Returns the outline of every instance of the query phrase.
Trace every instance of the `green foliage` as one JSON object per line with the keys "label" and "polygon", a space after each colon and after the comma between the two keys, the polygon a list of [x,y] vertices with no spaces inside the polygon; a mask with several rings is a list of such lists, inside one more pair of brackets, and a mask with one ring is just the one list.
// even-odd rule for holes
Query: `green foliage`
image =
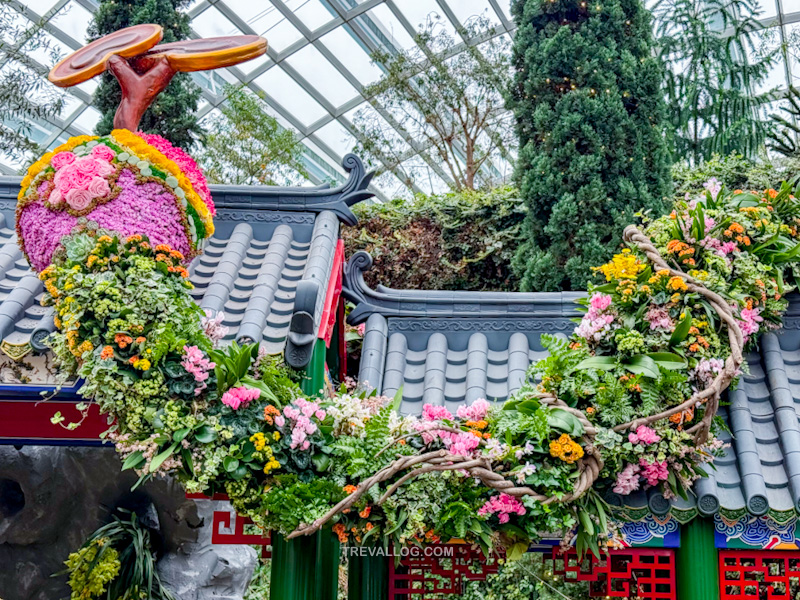
{"label": "green foliage", "polygon": [[[123,28],[139,24],[152,23],[161,25],[164,31],[163,44],[189,38],[190,33],[189,16],[179,11],[190,5],[190,0],[103,0],[94,12],[94,16],[88,31],[90,41]],[[187,73],[177,73],[167,87],[152,103],[142,117],[139,128],[142,132],[159,134],[169,140],[172,144],[188,150],[203,133],[196,116],[201,91]],[[102,75],[100,83],[94,94],[92,104],[103,114],[95,129],[98,135],[108,134],[113,128],[114,115],[121,100],[121,91],[118,83],[112,74],[107,72]]]}
{"label": "green foliage", "polygon": [[0,153],[15,159],[26,159],[39,148],[37,140],[32,139],[32,125],[36,123],[44,125],[44,121],[59,114],[63,105],[63,95],[55,90],[39,72],[28,55],[34,53],[47,55],[49,62],[55,63],[60,56],[43,33],[41,23],[32,23],[20,15],[11,4],[11,0],[0,0],[0,64],[5,65],[0,75],[0,114],[4,117],[0,130]]}
{"label": "green foliage", "polygon": [[757,18],[760,12],[760,5],[752,0],[661,0],[654,5],[655,29],[661,55],[672,67],[667,71],[666,86],[674,154],[696,163],[711,157],[713,153],[726,154],[737,152],[753,157],[762,147],[769,128],[769,120],[761,116],[760,106],[771,99],[771,92],[757,93],[757,88],[768,79],[776,58],[774,52],[762,54],[760,50],[763,33]]}
{"label": "green foliage", "polygon": [[150,600],[177,600],[162,584],[156,568],[157,556],[150,530],[142,525],[135,514],[125,509],[118,509],[111,522],[92,533],[79,550],[70,554],[66,562],[69,584],[72,591],[71,600],[139,600],[143,598]]}
{"label": "green foliage", "polygon": [[515,176],[528,210],[523,241],[514,265],[525,290],[584,289],[591,276],[590,266],[603,263],[620,243],[620,234],[637,211],[648,210],[658,213],[665,208],[664,197],[670,192],[669,155],[664,137],[663,64],[654,54],[649,11],[637,0],[607,0],[589,3],[578,0],[516,0],[511,4],[517,27],[512,56],[515,76],[508,103],[515,115],[520,148]]}
{"label": "green foliage", "polygon": [[784,179],[791,179],[798,171],[797,161],[789,160],[749,159],[736,152],[725,155],[714,154],[701,163],[693,165],[685,161],[675,164],[673,168],[673,177],[676,197],[683,197],[685,193],[696,191],[710,179],[715,178],[728,190],[743,189],[741,190],[767,189]]}
{"label": "green foliage", "polygon": [[412,201],[397,200],[384,204],[359,205],[355,207],[359,220],[358,228],[344,228],[342,232],[348,256],[359,250],[367,250],[374,259],[373,268],[366,275],[368,283],[374,286],[378,283],[392,287],[412,289],[484,290],[515,291],[519,283],[510,268],[510,263],[520,239],[525,210],[517,190],[512,187],[501,187],[486,191],[454,193],[431,196],[418,196]]}
{"label": "green foliage", "polygon": [[[409,50],[393,53],[378,50],[372,59],[383,67],[384,77],[363,91],[364,98],[372,98],[384,109],[379,112],[370,106],[359,110],[353,119],[358,141],[356,151],[381,172],[394,169],[404,185],[414,192],[414,179],[424,180],[432,172],[449,184],[452,190],[459,191],[495,184],[496,178],[487,167],[498,158],[510,160],[509,149],[512,143],[502,92],[508,81],[507,46],[502,36],[496,36],[487,19],[478,16],[462,27],[457,41],[434,19],[429,19],[415,38],[416,46]],[[420,173],[403,172],[398,168],[408,157],[409,144],[427,165]],[[489,38],[479,46],[459,46],[463,40],[479,37]],[[388,113],[405,135],[401,137],[384,117]]]}
{"label": "green foliage", "polygon": [[275,118],[266,111],[265,104],[253,93],[242,87],[227,86],[224,92],[227,97],[225,102],[220,108],[222,115],[213,117],[206,123],[207,134],[199,157],[209,182],[242,185],[294,185],[309,177],[301,161],[303,148],[294,132],[281,126]]}
{"label": "green foliage", "polygon": [[800,148],[797,143],[797,138],[800,133],[800,128],[797,124],[800,117],[800,92],[792,85],[787,92],[786,97],[790,106],[780,106],[779,112],[771,114],[770,118],[776,127],[769,132],[767,147],[771,150],[787,157],[800,157]]}

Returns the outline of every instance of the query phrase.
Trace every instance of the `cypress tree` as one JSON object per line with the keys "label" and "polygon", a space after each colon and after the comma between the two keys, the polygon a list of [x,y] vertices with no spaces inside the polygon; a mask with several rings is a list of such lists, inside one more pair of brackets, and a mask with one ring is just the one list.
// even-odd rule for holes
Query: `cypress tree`
{"label": "cypress tree", "polygon": [[[164,31],[162,44],[189,38],[189,16],[179,11],[189,4],[191,0],[103,0],[95,12],[89,32],[90,41],[128,26],[149,23],[161,24]],[[177,73],[168,86],[155,100],[144,114],[139,127],[141,131],[162,135],[178,146],[188,150],[203,133],[196,116],[197,107],[201,92],[187,73]],[[114,76],[106,72],[94,94],[93,104],[103,115],[95,128],[98,135],[108,134],[113,128],[113,118],[121,98],[120,86]]]}
{"label": "cypress tree", "polygon": [[520,143],[516,177],[528,210],[525,225],[525,238],[514,261],[525,290],[583,289],[592,276],[591,266],[603,263],[618,248],[624,226],[632,222],[635,213],[642,210],[663,211],[670,188],[670,159],[664,135],[665,104],[661,87],[665,68],[654,52],[650,16],[640,0],[513,0],[512,10],[518,26],[512,52],[514,79],[508,100],[514,113]]}

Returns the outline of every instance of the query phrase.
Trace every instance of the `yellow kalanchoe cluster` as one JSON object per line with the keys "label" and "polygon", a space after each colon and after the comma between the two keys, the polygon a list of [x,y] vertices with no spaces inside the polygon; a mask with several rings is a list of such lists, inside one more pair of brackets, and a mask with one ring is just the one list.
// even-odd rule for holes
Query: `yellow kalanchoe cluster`
{"label": "yellow kalanchoe cluster", "polygon": [[194,189],[190,181],[183,173],[180,167],[158,150],[130,131],[122,129],[114,129],[111,133],[112,137],[122,146],[138,157],[148,160],[160,169],[169,173],[177,179],[180,186],[186,194],[186,199],[198,213],[206,229],[206,234],[209,238],[214,232],[213,218],[208,208],[201,198]]}
{"label": "yellow kalanchoe cluster", "polygon": [[562,434],[558,440],[554,440],[550,442],[549,449],[551,456],[555,457],[569,464],[574,463],[585,455],[582,447],[577,443],[567,434]]}
{"label": "yellow kalanchoe cluster", "polygon": [[[250,441],[254,443],[256,452],[262,452],[267,460],[263,470],[264,474],[268,474],[272,471],[280,468],[280,463],[275,458],[271,447],[267,443],[266,437],[263,433],[259,432],[249,437]],[[280,437],[279,433],[275,432],[272,437],[277,441]]]}
{"label": "yellow kalanchoe cluster", "polygon": [[641,271],[645,269],[645,264],[639,261],[637,257],[632,253],[630,249],[626,248],[620,253],[614,256],[611,261],[599,267],[593,267],[593,270],[602,272],[605,276],[607,281],[612,281],[616,279],[635,279]]}

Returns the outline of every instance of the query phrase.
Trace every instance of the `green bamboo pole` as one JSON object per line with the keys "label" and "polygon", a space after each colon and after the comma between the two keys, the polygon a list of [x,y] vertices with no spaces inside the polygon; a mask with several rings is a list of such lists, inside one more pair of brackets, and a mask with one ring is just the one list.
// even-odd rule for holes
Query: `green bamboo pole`
{"label": "green bamboo pole", "polygon": [[682,527],[680,545],[676,557],[677,597],[681,600],[720,600],[718,561],[718,551],[715,546],[713,521],[697,517]]}
{"label": "green bamboo pole", "polygon": [[[338,589],[339,542],[328,528],[312,536],[302,536],[286,542],[281,536],[275,536],[271,571],[270,600],[337,600]],[[301,386],[304,393],[310,396],[318,396],[324,385],[326,348],[324,340],[317,340]]]}
{"label": "green bamboo pole", "polygon": [[315,575],[314,570],[317,552],[317,536],[303,536],[287,541],[282,536],[274,535],[272,541],[272,558],[270,588],[270,600],[316,600]]}
{"label": "green bamboo pole", "polygon": [[380,555],[366,555],[360,556],[350,555],[348,567],[348,600],[388,600],[388,557]]}

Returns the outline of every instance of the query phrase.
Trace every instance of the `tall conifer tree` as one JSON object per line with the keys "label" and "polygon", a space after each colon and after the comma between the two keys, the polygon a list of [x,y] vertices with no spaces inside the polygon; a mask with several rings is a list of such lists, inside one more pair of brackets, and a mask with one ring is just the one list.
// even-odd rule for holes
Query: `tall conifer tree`
{"label": "tall conifer tree", "polygon": [[622,230],[639,210],[662,211],[670,188],[670,159],[664,135],[663,65],[654,53],[650,17],[641,0],[512,0],[512,10],[518,26],[511,55],[515,73],[508,103],[515,114],[520,145],[516,177],[528,209],[526,228],[527,239],[521,246],[515,261],[525,290],[583,289],[592,275],[591,266],[604,263],[619,246]]}
{"label": "tall conifer tree", "polygon": [[[189,38],[189,16],[179,11],[189,4],[190,0],[103,0],[96,11],[89,29],[89,36],[92,40],[126,27],[147,23],[161,24],[164,31],[162,44]],[[203,132],[195,115],[201,92],[187,73],[177,73],[164,92],[158,96],[145,113],[140,124],[140,130],[162,135],[178,146],[188,150]],[[103,114],[96,128],[96,134],[106,134],[112,130],[114,115],[121,99],[121,92],[118,82],[110,73],[105,72],[94,95],[93,104]]]}

